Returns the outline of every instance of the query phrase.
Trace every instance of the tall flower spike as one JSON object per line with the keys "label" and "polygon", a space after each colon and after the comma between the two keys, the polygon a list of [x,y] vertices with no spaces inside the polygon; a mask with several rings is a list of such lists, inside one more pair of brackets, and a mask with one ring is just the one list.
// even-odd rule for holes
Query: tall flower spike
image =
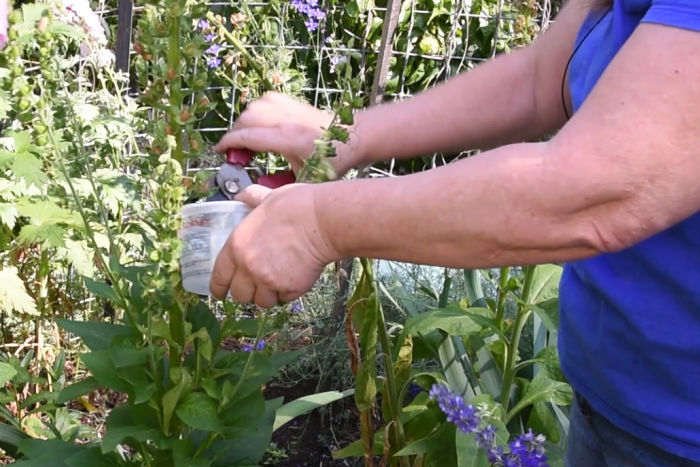
{"label": "tall flower spike", "polygon": [[436,401],[440,409],[446,416],[448,421],[456,425],[462,432],[474,435],[477,445],[486,452],[489,461],[493,466],[502,467],[548,467],[547,460],[544,449],[544,443],[545,439],[543,435],[534,435],[531,430],[519,436],[509,443],[510,452],[505,453],[502,447],[496,445],[496,429],[492,425],[484,423],[484,415],[472,406],[465,403],[462,396],[453,394],[445,383],[434,384],[429,393],[430,398]]}

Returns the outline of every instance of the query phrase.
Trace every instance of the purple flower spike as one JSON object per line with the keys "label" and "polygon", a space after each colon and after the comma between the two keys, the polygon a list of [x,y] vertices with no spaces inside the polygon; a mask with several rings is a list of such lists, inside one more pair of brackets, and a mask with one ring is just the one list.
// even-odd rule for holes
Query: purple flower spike
{"label": "purple flower spike", "polygon": [[453,394],[445,383],[434,384],[429,393],[430,398],[436,401],[440,409],[446,416],[448,421],[456,425],[462,432],[473,434],[477,445],[487,453],[488,459],[493,466],[502,467],[548,467],[547,460],[544,449],[545,436],[541,435],[534,435],[531,430],[519,436],[509,443],[510,452],[505,453],[502,447],[496,445],[496,428],[489,424],[484,424],[484,415],[472,406],[465,403],[462,396]]}

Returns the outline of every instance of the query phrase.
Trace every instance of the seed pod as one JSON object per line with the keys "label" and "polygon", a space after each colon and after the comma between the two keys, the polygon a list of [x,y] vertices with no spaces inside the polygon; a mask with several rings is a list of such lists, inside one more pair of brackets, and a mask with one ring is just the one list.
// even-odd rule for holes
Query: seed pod
{"label": "seed pod", "polygon": [[166,72],[166,79],[171,82],[174,81],[177,76],[175,70],[172,68],[168,68],[168,69]]}
{"label": "seed pod", "polygon": [[185,123],[188,122],[191,116],[190,112],[188,107],[184,107],[181,111],[180,114],[180,118],[181,122]]}

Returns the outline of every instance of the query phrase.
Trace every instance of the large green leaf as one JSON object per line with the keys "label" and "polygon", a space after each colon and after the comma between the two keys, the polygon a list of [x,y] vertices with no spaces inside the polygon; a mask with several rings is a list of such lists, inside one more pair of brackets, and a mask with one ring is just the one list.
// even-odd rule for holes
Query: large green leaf
{"label": "large green leaf", "polygon": [[87,289],[98,297],[106,299],[116,303],[118,303],[119,299],[112,285],[105,283],[107,282],[96,281],[88,277],[83,277]]}
{"label": "large green leaf", "polygon": [[573,395],[571,387],[566,383],[553,380],[546,376],[544,372],[540,371],[533,379],[528,386],[520,399],[509,411],[506,421],[510,421],[514,415],[524,408],[537,402],[551,402],[558,405],[570,405]]}
{"label": "large green leaf", "polygon": [[163,413],[163,426],[165,427],[166,433],[169,433],[171,419],[176,406],[183,396],[190,390],[191,384],[191,377],[187,369],[180,369],[178,372],[174,367],[171,371],[171,378],[175,381],[175,386],[168,390],[163,397],[162,401]]}
{"label": "large green leaf", "polygon": [[21,440],[28,438],[28,436],[21,431],[7,424],[0,422],[0,449],[4,450],[9,456],[15,456],[17,452],[18,446]]}
{"label": "large green leaf", "polygon": [[101,387],[99,382],[93,377],[88,377],[78,382],[63,388],[58,395],[56,400],[56,404],[63,404],[67,402],[72,401]]}
{"label": "large green leaf", "polygon": [[90,371],[95,379],[103,386],[118,392],[130,393],[134,387],[120,375],[109,355],[108,351],[104,350],[100,350],[82,354],[81,353],[80,357],[84,364]]}
{"label": "large green leaf", "polygon": [[92,350],[107,350],[111,342],[115,337],[122,336],[131,336],[134,332],[131,328],[126,326],[102,322],[82,321],[73,321],[62,319],[57,319],[56,322],[62,328],[82,338],[86,346]]}
{"label": "large green leaf", "polygon": [[435,466],[453,466],[457,464],[455,445],[455,440],[456,426],[450,423],[442,423],[435,432],[426,437],[409,444],[398,452],[397,451],[396,456],[407,456],[421,454],[425,454],[429,461],[428,465]]}
{"label": "large green leaf", "polygon": [[68,230],[64,227],[53,224],[41,224],[39,225],[29,224],[23,226],[19,234],[18,239],[21,244],[27,245],[43,243],[50,247],[57,248],[65,248],[65,239],[68,234]]}
{"label": "large green leaf", "polygon": [[273,427],[273,431],[275,431],[296,417],[310,412],[315,409],[326,405],[341,399],[354,393],[354,389],[350,389],[343,392],[335,391],[330,391],[301,397],[295,400],[285,404],[278,409],[276,415]]}
{"label": "large green leaf", "polygon": [[560,440],[561,436],[558,428],[558,424],[554,414],[548,403],[544,402],[536,402],[533,405],[528,417],[527,424],[528,427],[532,428],[533,432],[544,434],[547,440],[556,443]]}
{"label": "large green leaf", "polygon": [[42,187],[47,183],[48,178],[44,172],[41,161],[35,156],[27,152],[17,154],[12,164],[11,169],[17,179],[24,180],[27,185],[33,185],[37,187]]}
{"label": "large green leaf", "polygon": [[112,452],[116,449],[118,445],[132,440],[138,442],[143,442],[154,439],[159,436],[159,431],[149,424],[143,423],[139,423],[134,419],[133,414],[140,409],[127,405],[122,405],[112,410],[106,420],[107,429],[101,444],[102,453]]}
{"label": "large green leaf", "polygon": [[242,436],[228,437],[225,430],[224,439],[215,442],[205,454],[214,458],[213,467],[246,466],[260,465],[262,458],[269,447],[272,434],[272,427],[276,412],[281,403],[281,397],[271,401],[266,401],[264,415],[248,421],[249,436]]}
{"label": "large green leaf", "polygon": [[220,432],[223,426],[219,417],[216,402],[206,394],[198,392],[194,392],[187,395],[178,405],[175,412],[179,419],[187,425],[193,428],[202,430]]}
{"label": "large green leaf", "polygon": [[530,303],[536,304],[552,298],[557,297],[558,293],[559,285],[562,273],[562,267],[554,264],[545,264],[536,266],[533,276],[530,297]]}
{"label": "large green leaf", "polygon": [[559,326],[559,301],[556,297],[541,302],[533,307],[534,312],[538,315],[544,325],[550,333],[557,333]]}
{"label": "large green leaf", "polygon": [[490,310],[483,308],[464,308],[455,304],[444,308],[423,313],[407,320],[405,326],[405,332],[412,335],[425,334],[435,329],[440,329],[450,335],[465,336],[479,332],[487,326],[484,320],[489,318],[491,314]]}

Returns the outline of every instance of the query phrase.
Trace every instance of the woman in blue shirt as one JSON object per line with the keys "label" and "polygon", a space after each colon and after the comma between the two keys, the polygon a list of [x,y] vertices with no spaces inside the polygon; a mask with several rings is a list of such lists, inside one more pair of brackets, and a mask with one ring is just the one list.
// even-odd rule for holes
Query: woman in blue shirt
{"label": "woman in blue shirt", "polygon": [[[257,207],[232,235],[217,261],[211,285],[213,295],[223,297],[229,289],[235,299],[267,307],[296,298],[311,288],[326,264],[347,257],[370,257],[462,268],[485,268],[553,262],[567,262],[560,289],[561,325],[559,346],[562,367],[577,394],[567,455],[568,465],[700,465],[700,182],[700,3],[696,0],[615,0],[607,3],[571,0],[559,14],[555,23],[530,46],[500,56],[407,101],[376,106],[357,114],[348,145],[340,145],[333,164],[340,175],[349,168],[393,157],[407,158],[438,151],[481,148],[480,155],[419,174],[385,179],[340,181],[315,185],[298,184],[271,191],[255,185],[238,197]],[[216,149],[238,148],[281,152],[297,170],[331,116],[278,94],[268,94],[243,113]],[[553,134],[546,142],[531,142]]]}

